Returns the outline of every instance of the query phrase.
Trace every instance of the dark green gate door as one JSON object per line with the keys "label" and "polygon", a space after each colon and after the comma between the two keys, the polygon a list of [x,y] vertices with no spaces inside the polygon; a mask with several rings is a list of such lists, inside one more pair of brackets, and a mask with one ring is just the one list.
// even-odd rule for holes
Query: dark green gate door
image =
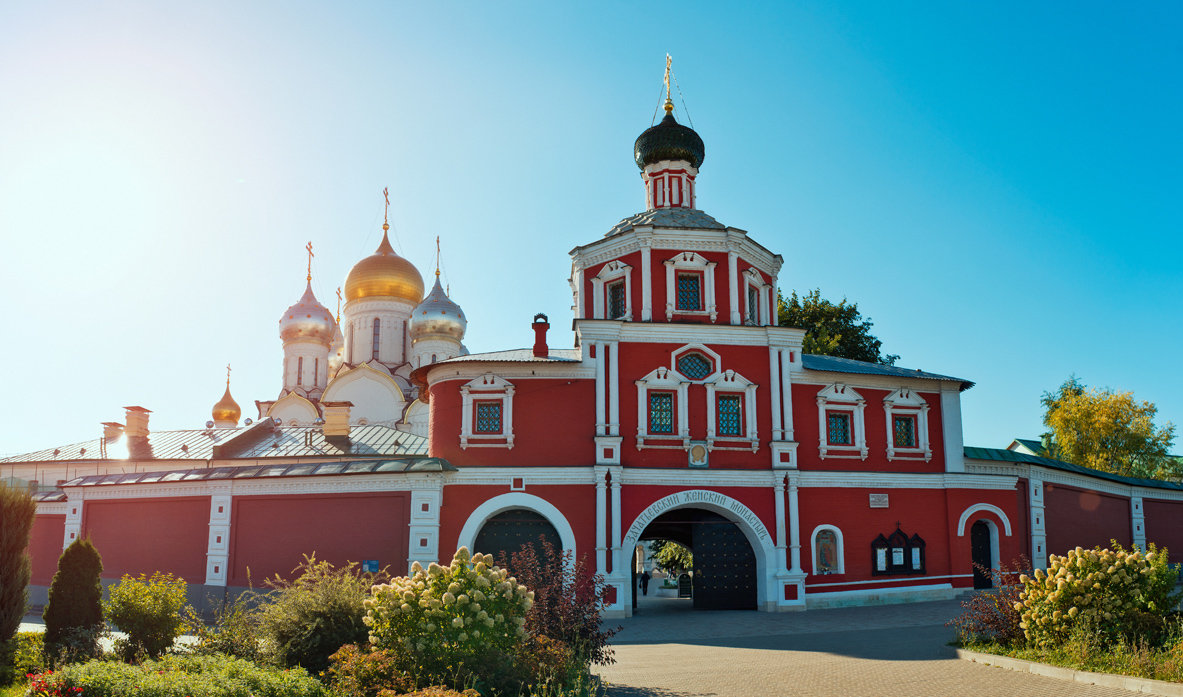
{"label": "dark green gate door", "polygon": [[548,540],[558,552],[562,549],[561,540],[553,525],[540,514],[522,509],[516,509],[499,513],[488,520],[482,527],[476,538],[472,552],[491,554],[497,560],[503,551],[507,559],[525,544],[534,545],[536,553],[542,553],[538,545],[540,535]]}
{"label": "dark green gate door", "polygon": [[720,610],[740,610],[757,609],[756,562],[752,547],[737,525],[719,515],[705,511],[700,511],[700,519],[693,527],[694,577],[693,605],[695,609]]}

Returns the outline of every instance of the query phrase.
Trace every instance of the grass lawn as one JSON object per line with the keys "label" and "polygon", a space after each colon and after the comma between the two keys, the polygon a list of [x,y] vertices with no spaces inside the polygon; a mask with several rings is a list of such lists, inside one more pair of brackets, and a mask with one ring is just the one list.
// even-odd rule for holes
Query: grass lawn
{"label": "grass lawn", "polygon": [[1005,656],[1084,671],[1116,674],[1183,683],[1183,645],[1178,645],[1173,649],[1158,649],[1145,646],[1118,644],[1106,651],[1100,651],[1086,647],[1069,645],[1056,649],[1042,649],[1023,647],[1013,647],[996,642],[962,643],[961,648],[979,652]]}

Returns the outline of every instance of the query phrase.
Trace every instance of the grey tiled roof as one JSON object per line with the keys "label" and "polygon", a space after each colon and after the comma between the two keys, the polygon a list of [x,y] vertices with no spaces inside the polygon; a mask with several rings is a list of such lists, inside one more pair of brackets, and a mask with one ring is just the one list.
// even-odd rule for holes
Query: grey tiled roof
{"label": "grey tiled roof", "polygon": [[434,472],[457,471],[455,467],[445,460],[431,457],[411,457],[391,460],[375,460],[345,461],[326,463],[303,463],[284,465],[243,466],[210,468],[195,468],[184,470],[109,474],[78,477],[64,483],[62,487],[76,487],[220,480],[367,474],[395,474],[411,472]]}
{"label": "grey tiled roof", "polygon": [[436,364],[449,363],[478,362],[581,362],[581,354],[579,349],[550,349],[548,356],[543,358],[535,357],[532,349],[526,348],[465,355],[447,359]]}
{"label": "grey tiled roof", "polygon": [[894,366],[890,366],[838,357],[809,354],[802,354],[802,364],[805,369],[818,371],[876,375],[937,380],[948,380],[962,383],[962,390],[972,387],[974,383],[965,379]]}
{"label": "grey tiled roof", "polygon": [[639,226],[651,226],[657,228],[696,229],[710,229],[725,230],[726,226],[720,223],[711,216],[700,210],[687,208],[663,208],[647,210],[624,219],[611,228],[605,236],[608,237],[625,232]]}
{"label": "grey tiled roof", "polygon": [[967,446],[963,449],[966,458],[999,462],[1023,463],[1036,465],[1130,485],[1177,490],[1183,490],[1183,483],[1151,479],[1128,477],[1089,468],[1054,459],[1030,455],[1005,449]]}
{"label": "grey tiled roof", "polygon": [[91,460],[202,460],[215,459],[297,457],[385,456],[390,457],[427,455],[428,439],[383,425],[353,426],[348,450],[326,440],[319,426],[276,426],[270,418],[263,418],[250,426],[201,430],[154,431],[145,439],[123,437],[107,443],[104,457],[99,439],[34,452],[2,459],[0,463],[45,462]]}

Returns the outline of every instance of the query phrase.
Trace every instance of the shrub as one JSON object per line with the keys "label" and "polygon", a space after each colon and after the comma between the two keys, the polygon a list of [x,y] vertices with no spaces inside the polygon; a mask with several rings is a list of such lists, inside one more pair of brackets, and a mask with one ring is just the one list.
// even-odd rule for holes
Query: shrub
{"label": "shrub", "polygon": [[128,660],[142,657],[157,658],[170,648],[182,631],[183,625],[182,609],[185,603],[186,582],[168,573],[154,572],[150,578],[143,574],[138,577],[123,576],[120,582],[109,587],[109,599],[103,604],[107,618],[127,635],[127,639],[117,644],[117,650]]}
{"label": "shrub", "polygon": [[159,660],[149,660],[140,665],[106,661],[95,661],[67,666],[58,671],[37,676],[31,684],[31,694],[47,694],[73,697],[79,689],[83,697],[246,697],[325,697],[325,688],[302,669],[279,669],[259,666],[239,658],[220,656],[168,655]]}
{"label": "shrub", "polygon": [[46,668],[42,632],[20,632],[9,642],[6,648],[9,659],[7,663],[0,666],[0,684],[10,684],[19,680],[30,674],[40,672]]}
{"label": "shrub", "polygon": [[76,539],[62,553],[48,592],[48,601],[43,613],[45,625],[45,643],[51,654],[57,655],[59,645],[69,635],[78,636],[74,629],[97,630],[103,623],[101,600],[102,592],[101,580],[102,564],[98,551],[88,539]]}
{"label": "shrub", "polygon": [[191,606],[187,609],[185,617],[186,628],[197,640],[190,648],[193,653],[204,655],[224,654],[258,662],[263,658],[260,642],[260,612],[258,608],[258,599],[253,592],[248,591],[238,595],[232,600],[224,599],[214,608],[212,622],[206,623]]}
{"label": "shrub", "polygon": [[1021,617],[1017,607],[1024,586],[1020,579],[1019,571],[1029,568],[1029,560],[1022,556],[1019,561],[1009,566],[1003,563],[998,570],[978,568],[990,574],[995,590],[991,592],[975,593],[971,599],[961,603],[964,613],[946,624],[956,627],[959,640],[964,643],[975,641],[995,641],[1007,645],[1021,644],[1025,637],[1020,625]]}
{"label": "shrub", "polygon": [[457,691],[446,687],[438,686],[432,686],[414,692],[408,693],[402,697],[480,697],[480,695],[475,689],[466,689],[462,691]]}
{"label": "shrub", "polygon": [[1021,626],[1028,641],[1039,647],[1054,647],[1064,644],[1072,635],[1089,634],[1102,646],[1110,645],[1118,638],[1158,641],[1164,628],[1167,613],[1173,609],[1179,599],[1172,594],[1176,580],[1176,572],[1168,566],[1166,550],[1158,551],[1152,544],[1144,554],[1136,549],[1129,553],[1114,541],[1114,548],[1085,550],[1079,547],[1063,556],[1050,555],[1048,571],[1036,570],[1032,576],[1021,576],[1024,588],[1014,606],[1021,614]]}
{"label": "shrub", "polygon": [[291,581],[275,577],[265,583],[273,590],[263,601],[260,618],[260,632],[277,663],[284,666],[300,666],[315,674],[328,668],[329,657],[344,645],[366,642],[369,632],[364,622],[365,610],[363,604],[375,579],[374,575],[360,572],[355,563],[335,567],[327,561],[320,561],[309,555],[293,572],[297,576]]}
{"label": "shrub", "polygon": [[334,693],[343,697],[376,697],[385,690],[401,694],[415,689],[415,680],[407,671],[410,666],[405,656],[396,649],[387,650],[377,649],[370,651],[356,645],[350,644],[343,647],[332,656],[328,677]]}
{"label": "shrub", "polygon": [[526,637],[525,616],[533,602],[534,594],[504,570],[492,565],[491,555],[470,555],[463,546],[456,553],[450,565],[445,567],[433,563],[425,570],[417,563],[413,565],[411,577],[401,577],[373,588],[373,597],[365,601],[371,643],[382,649],[401,649],[417,665],[424,682],[464,686],[472,679],[485,679],[488,683],[497,682],[479,669],[512,664],[512,657]]}
{"label": "shrub", "polygon": [[606,605],[606,593],[602,575],[595,574],[588,565],[586,556],[576,559],[571,551],[558,551],[546,537],[540,536],[538,545],[523,545],[520,551],[513,553],[507,564],[502,556],[502,565],[507,566],[520,582],[534,591],[534,603],[527,615],[525,627],[530,634],[559,641],[573,652],[575,659],[587,666],[591,664],[609,665],[615,661],[608,643],[620,628],[604,628],[600,620]]}
{"label": "shrub", "polygon": [[[0,667],[10,665],[14,648],[12,641],[16,634],[27,607],[28,594],[27,589],[31,573],[30,561],[27,552],[32,527],[36,512],[36,505],[27,491],[10,487],[0,482]],[[5,678],[5,672],[0,670],[0,679]]]}

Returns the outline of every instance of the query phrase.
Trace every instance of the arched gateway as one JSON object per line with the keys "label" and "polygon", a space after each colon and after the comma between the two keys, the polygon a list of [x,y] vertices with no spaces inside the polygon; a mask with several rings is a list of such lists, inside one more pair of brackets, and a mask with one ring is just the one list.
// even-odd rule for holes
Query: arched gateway
{"label": "arched gateway", "polygon": [[[687,524],[699,526],[698,544],[713,550],[728,546],[727,531],[720,528],[715,522],[730,522],[748,544],[755,560],[751,573],[755,585],[754,604],[747,604],[743,597],[715,595],[704,603],[695,603],[695,608],[738,609],[742,608],[767,609],[776,604],[774,576],[782,564],[777,562],[777,550],[773,539],[760,518],[745,505],[737,500],[717,492],[705,490],[688,490],[669,495],[653,503],[640,513],[628,528],[621,545],[622,550],[632,550],[646,535],[646,530],[652,526]],[[723,554],[734,555],[736,564],[744,565],[745,550],[734,549]],[[698,510],[707,514],[688,518],[670,513],[670,512]],[[635,584],[630,584],[630,595],[636,592]],[[697,565],[701,550],[695,550]],[[623,604],[628,608],[632,603],[626,600]],[[737,585],[747,585],[742,578]]]}

